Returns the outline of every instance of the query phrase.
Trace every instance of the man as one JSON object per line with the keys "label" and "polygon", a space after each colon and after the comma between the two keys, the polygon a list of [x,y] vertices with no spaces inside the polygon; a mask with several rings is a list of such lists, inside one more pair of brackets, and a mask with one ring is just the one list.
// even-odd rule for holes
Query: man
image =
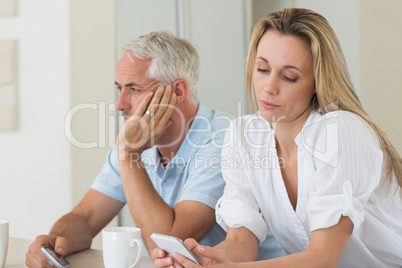
{"label": "man", "polygon": [[116,141],[116,148],[112,148],[100,173],[83,199],[74,209],[56,222],[48,235],[37,236],[26,255],[26,266],[31,267],[50,267],[49,262],[40,251],[41,246],[49,244],[53,246],[58,254],[64,256],[90,247],[93,237],[111,221],[127,203],[136,226],[142,230],[142,237],[150,252],[157,246],[149,237],[153,232],[175,236],[184,239],[192,236],[203,244],[212,246],[225,239],[225,233],[215,222],[215,204],[223,192],[224,184],[220,169],[220,153],[225,130],[231,117],[222,113],[211,111],[198,104],[196,90],[196,85],[199,73],[199,59],[196,50],[186,41],[175,37],[167,32],[155,32],[132,41],[123,47],[124,54],[118,63],[116,70],[116,85],[120,92],[116,106],[122,113],[125,123]]}

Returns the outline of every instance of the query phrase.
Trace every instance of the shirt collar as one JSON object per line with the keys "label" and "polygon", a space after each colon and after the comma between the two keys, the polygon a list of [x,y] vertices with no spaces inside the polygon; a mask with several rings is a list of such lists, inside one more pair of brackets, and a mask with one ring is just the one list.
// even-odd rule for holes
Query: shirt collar
{"label": "shirt collar", "polygon": [[305,128],[314,123],[317,119],[321,117],[319,113],[317,111],[313,110],[312,110],[306,121],[303,126],[301,130],[298,134],[295,139],[295,143],[299,148],[302,142],[303,137],[303,133],[305,129]]}

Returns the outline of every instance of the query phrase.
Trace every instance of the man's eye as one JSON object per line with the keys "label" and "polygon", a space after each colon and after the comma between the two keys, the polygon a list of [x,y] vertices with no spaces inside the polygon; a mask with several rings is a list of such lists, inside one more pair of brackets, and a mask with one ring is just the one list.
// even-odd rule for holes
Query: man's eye
{"label": "man's eye", "polygon": [[137,88],[131,88],[130,90],[133,92],[136,92],[141,91]]}

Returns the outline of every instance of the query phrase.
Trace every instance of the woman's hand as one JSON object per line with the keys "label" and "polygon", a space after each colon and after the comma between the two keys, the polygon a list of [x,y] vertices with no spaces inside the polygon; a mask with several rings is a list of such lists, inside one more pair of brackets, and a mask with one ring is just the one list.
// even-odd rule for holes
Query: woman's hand
{"label": "woman's hand", "polygon": [[165,251],[159,248],[155,248],[152,253],[152,259],[154,260],[154,264],[156,268],[171,267],[181,268],[184,267],[180,265],[172,256],[173,255],[166,255]]}
{"label": "woman's hand", "polygon": [[188,239],[184,242],[188,248],[194,253],[199,261],[200,261],[201,265],[196,264],[185,257],[177,253],[173,254],[174,259],[185,268],[207,267],[214,268],[225,268],[234,267],[234,263],[229,261],[224,250],[218,249],[206,246],[202,246],[197,243],[194,239]]}
{"label": "woman's hand", "polygon": [[[174,268],[172,267],[180,268],[185,267],[179,263],[173,255],[175,255],[174,254],[170,254],[166,255],[165,251],[159,248],[155,248],[152,253],[152,257],[154,260],[155,267],[160,268],[165,267]],[[191,238],[189,238],[184,241],[184,242],[187,247],[196,257],[200,262],[200,263],[204,265],[210,263],[210,259],[205,257],[198,251],[200,246],[197,242],[197,241]],[[177,255],[187,260],[191,263],[197,266],[194,267],[203,267],[198,265],[197,265],[183,256],[179,254],[176,254]]]}
{"label": "woman's hand", "polygon": [[230,262],[226,256],[226,254],[223,250],[217,249],[210,247],[205,246],[201,246],[193,239],[188,239],[184,241],[187,246],[197,258],[202,265],[198,265],[185,257],[179,254],[175,253],[172,255],[166,256],[164,251],[160,248],[156,248],[153,252],[153,256],[155,261],[155,267],[173,267],[180,268],[209,267],[220,268],[233,267],[234,263]]}

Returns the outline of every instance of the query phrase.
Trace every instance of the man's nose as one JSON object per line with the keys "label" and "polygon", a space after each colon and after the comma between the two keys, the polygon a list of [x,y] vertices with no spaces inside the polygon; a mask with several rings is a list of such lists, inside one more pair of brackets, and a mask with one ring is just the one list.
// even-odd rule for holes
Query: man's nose
{"label": "man's nose", "polygon": [[126,110],[130,110],[131,106],[131,93],[130,95],[128,91],[122,90],[118,97],[116,104],[116,109],[118,109],[120,111]]}

